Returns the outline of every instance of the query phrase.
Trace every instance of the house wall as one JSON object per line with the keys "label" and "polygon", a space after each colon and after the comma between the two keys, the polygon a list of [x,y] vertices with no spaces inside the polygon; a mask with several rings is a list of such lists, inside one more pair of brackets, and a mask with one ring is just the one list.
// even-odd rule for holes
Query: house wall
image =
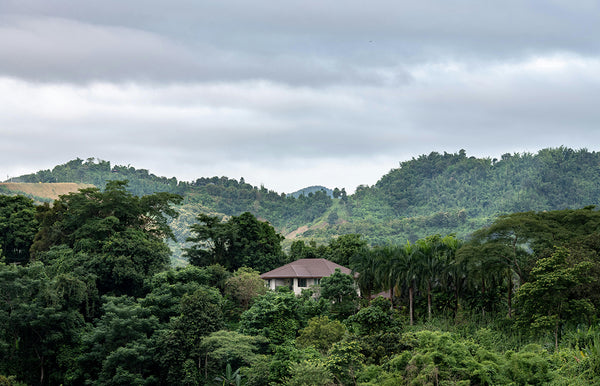
{"label": "house wall", "polygon": [[[319,278],[308,278],[304,279],[304,283],[301,282],[303,278],[294,278],[293,286],[293,290],[296,295],[300,295],[303,289],[310,289],[310,287],[314,285],[318,285],[318,284],[320,280]],[[300,284],[302,284],[305,286],[300,286]]]}
{"label": "house wall", "polygon": [[291,288],[292,284],[292,279],[270,279],[266,281],[267,286],[270,290],[274,290],[278,287],[283,286],[287,286]]}
{"label": "house wall", "polygon": [[299,286],[302,284],[302,278],[288,278],[284,279],[270,279],[266,281],[266,284],[269,289],[274,290],[278,287],[283,286],[287,286],[291,288],[296,295],[300,295],[303,289],[309,289],[311,286],[319,284],[320,278],[308,278],[304,279],[307,285],[303,286]]}

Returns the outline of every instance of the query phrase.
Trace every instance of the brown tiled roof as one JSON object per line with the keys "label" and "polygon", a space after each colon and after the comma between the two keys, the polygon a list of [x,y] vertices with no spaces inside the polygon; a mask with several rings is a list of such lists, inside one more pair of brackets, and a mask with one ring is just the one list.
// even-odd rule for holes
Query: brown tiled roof
{"label": "brown tiled roof", "polygon": [[320,278],[329,276],[334,273],[336,268],[339,268],[342,273],[351,274],[351,270],[347,268],[323,258],[319,258],[315,259],[301,259],[260,275],[263,279],[286,278]]}

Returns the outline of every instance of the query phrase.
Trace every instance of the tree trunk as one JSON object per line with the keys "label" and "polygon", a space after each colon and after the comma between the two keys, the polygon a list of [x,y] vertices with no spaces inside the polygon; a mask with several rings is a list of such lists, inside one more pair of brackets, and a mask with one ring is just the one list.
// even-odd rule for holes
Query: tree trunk
{"label": "tree trunk", "polygon": [[485,296],[486,290],[485,285],[485,281],[486,280],[482,279],[482,291],[481,289],[482,297],[482,317],[485,317]]}
{"label": "tree trunk", "polygon": [[409,309],[410,319],[410,323],[411,327],[414,323],[413,312],[413,288],[412,283],[409,287]]}
{"label": "tree trunk", "polygon": [[455,298],[454,315],[455,319],[456,319],[458,315],[459,303],[459,292],[458,285],[459,284],[455,283]]}
{"label": "tree trunk", "polygon": [[512,278],[509,274],[508,287],[507,301],[508,305],[508,317],[509,319],[512,318],[512,284],[513,286],[512,279]]}
{"label": "tree trunk", "polygon": [[557,319],[555,326],[554,336],[555,338],[555,351],[558,351],[558,334],[559,326],[559,322]]}
{"label": "tree trunk", "polygon": [[431,285],[431,280],[428,280],[428,289],[427,287],[428,295],[428,319],[431,320],[432,314],[432,304]]}
{"label": "tree trunk", "polygon": [[44,373],[44,358],[43,355],[41,359],[40,370],[40,385],[43,385],[44,381],[45,374]]}

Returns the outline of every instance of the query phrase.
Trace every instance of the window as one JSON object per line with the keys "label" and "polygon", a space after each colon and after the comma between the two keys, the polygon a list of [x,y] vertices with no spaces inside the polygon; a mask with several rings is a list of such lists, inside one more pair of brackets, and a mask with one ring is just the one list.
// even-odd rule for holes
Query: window
{"label": "window", "polygon": [[307,279],[305,278],[298,278],[298,287],[307,287]]}
{"label": "window", "polygon": [[320,281],[320,278],[315,278],[314,281],[314,285],[319,285]]}

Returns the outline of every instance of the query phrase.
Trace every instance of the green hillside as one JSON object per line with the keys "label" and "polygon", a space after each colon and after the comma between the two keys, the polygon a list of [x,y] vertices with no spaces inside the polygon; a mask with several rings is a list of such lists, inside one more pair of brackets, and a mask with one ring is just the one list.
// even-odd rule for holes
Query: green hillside
{"label": "green hillside", "polygon": [[[179,241],[183,242],[189,235],[189,225],[193,223],[197,214],[202,213],[221,216],[236,216],[248,210],[260,219],[269,221],[278,231],[289,238],[304,238],[322,242],[341,234],[360,233],[373,245],[414,241],[427,235],[456,233],[460,238],[491,222],[500,214],[531,210],[540,211],[582,207],[600,203],[600,154],[586,149],[578,150],[561,147],[541,150],[536,154],[505,154],[499,159],[469,157],[464,150],[451,154],[434,152],[401,163],[399,168],[393,169],[372,186],[359,186],[353,195],[334,194],[335,199],[320,189],[297,197],[246,184],[244,179],[238,180],[223,177],[201,178],[191,182],[179,181],[175,178],[159,177],[144,169],[114,165],[107,161],[92,159],[76,159],[53,168],[13,179],[18,182],[72,182],[93,184],[101,188],[110,180],[129,180],[129,190],[136,195],[164,192],[177,193],[184,197],[183,204],[179,207],[180,217],[171,224]],[[179,247],[175,246],[177,256]]]}

